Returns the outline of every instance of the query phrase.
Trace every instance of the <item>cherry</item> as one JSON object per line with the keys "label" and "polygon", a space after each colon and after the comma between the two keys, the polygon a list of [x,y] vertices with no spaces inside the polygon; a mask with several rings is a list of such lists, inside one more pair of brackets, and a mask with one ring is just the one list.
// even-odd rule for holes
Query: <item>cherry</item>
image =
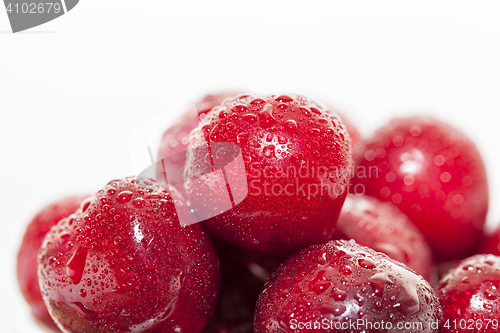
{"label": "cherry", "polygon": [[[190,150],[185,171],[187,192],[192,209],[198,214],[220,198],[220,193],[230,190],[228,207],[214,209],[212,217],[204,222],[213,233],[222,239],[244,250],[268,255],[285,257],[310,245],[326,241],[332,236],[338,215],[346,196],[352,164],[350,138],[340,119],[314,100],[298,95],[240,95],[212,109],[198,127],[191,132]],[[247,177],[233,176],[233,184],[224,187],[225,179],[221,179],[215,159],[237,153],[224,151],[217,143],[231,143],[239,146]],[[228,171],[225,176],[229,178],[233,175]]]}
{"label": "cherry", "polygon": [[423,236],[411,222],[408,217],[390,202],[382,202],[375,198],[364,195],[349,195],[344,204],[337,225],[335,239],[354,239],[358,244],[372,248],[376,251],[385,253],[390,257],[406,265],[414,270],[428,281],[434,281],[432,253]]}
{"label": "cherry", "polygon": [[[441,308],[437,298],[429,283],[406,266],[388,257],[369,248],[356,244],[354,240],[349,241],[341,240],[311,246],[286,260],[269,279],[260,295],[257,304],[254,325],[255,333],[266,332],[398,332],[404,331],[419,332],[438,332],[442,316]],[[407,330],[396,325],[409,324],[413,326]]]}
{"label": "cherry", "polygon": [[481,237],[488,208],[488,188],[485,167],[480,155],[474,144],[463,134],[451,126],[431,118],[419,117],[396,119],[377,131],[366,143],[366,147],[362,155],[355,158],[358,165],[353,182],[359,186],[364,186],[366,194],[374,196],[384,201],[390,201],[400,208],[421,231],[431,247],[434,257],[440,261],[462,258],[471,253]]}
{"label": "cherry", "polygon": [[50,316],[43,301],[38,282],[37,267],[37,257],[38,251],[46,234],[50,229],[54,225],[60,220],[75,212],[85,198],[84,196],[75,196],[62,199],[52,203],[44,208],[36,214],[29,224],[26,230],[19,250],[17,256],[17,276],[19,285],[22,293],[25,299],[28,303],[35,318],[52,328],[56,327],[54,322]]}
{"label": "cherry", "polygon": [[175,205],[168,191],[149,180],[137,181],[131,177],[120,180],[112,181],[96,194],[89,203],[69,217],[62,220],[48,232],[44,240],[38,256],[39,278],[42,295],[50,313],[62,331],[73,332],[200,332],[208,321],[215,307],[219,280],[219,267],[212,245],[201,225],[181,226],[177,217],[180,203]]}
{"label": "cherry", "polygon": [[500,257],[489,254],[487,255],[476,255],[463,260],[443,277],[440,282],[438,288],[438,295],[443,311],[443,323],[442,332],[498,332],[500,316]]}

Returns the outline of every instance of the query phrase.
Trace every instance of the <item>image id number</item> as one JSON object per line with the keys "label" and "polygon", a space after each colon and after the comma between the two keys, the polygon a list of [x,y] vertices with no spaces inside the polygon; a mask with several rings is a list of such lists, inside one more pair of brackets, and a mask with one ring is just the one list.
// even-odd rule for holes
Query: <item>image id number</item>
{"label": "image id number", "polygon": [[60,3],[14,3],[16,4],[9,3],[6,9],[9,14],[13,13],[16,14],[22,13],[25,14],[33,14],[52,13],[56,13],[56,14],[60,13],[62,9]]}

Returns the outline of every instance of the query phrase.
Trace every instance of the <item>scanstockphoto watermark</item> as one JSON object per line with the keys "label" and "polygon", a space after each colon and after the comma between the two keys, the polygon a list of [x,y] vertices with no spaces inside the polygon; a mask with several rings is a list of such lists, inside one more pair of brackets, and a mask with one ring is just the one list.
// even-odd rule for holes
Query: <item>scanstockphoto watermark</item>
{"label": "scanstockphoto watermark", "polygon": [[[378,177],[379,171],[378,167],[368,167],[360,166],[351,169],[351,173],[336,166],[329,167],[322,165],[317,166],[309,164],[309,161],[306,161],[298,167],[294,165],[285,167],[275,166],[267,166],[262,170],[259,163],[253,162],[250,164],[247,172],[248,176],[249,195],[256,196],[264,195],[267,196],[304,196],[309,199],[318,195],[322,196],[327,194],[333,197],[337,197],[341,195],[346,191],[350,194],[363,195],[365,192],[365,185],[359,183],[353,184],[349,182],[349,177],[365,178]],[[331,179],[340,180],[334,183]],[[342,187],[342,183],[347,185]]]}
{"label": "scanstockphoto watermark", "polygon": [[326,318],[315,321],[301,321],[297,319],[290,319],[289,328],[293,330],[304,330],[308,329],[321,330],[341,330],[347,332],[377,330],[385,331],[388,330],[397,330],[403,332],[405,331],[410,332],[426,330],[435,330],[439,329],[439,321],[421,322],[417,321],[409,322],[400,321],[402,322],[378,321],[370,321],[366,319],[361,319],[353,320],[349,319],[344,321],[336,321]]}

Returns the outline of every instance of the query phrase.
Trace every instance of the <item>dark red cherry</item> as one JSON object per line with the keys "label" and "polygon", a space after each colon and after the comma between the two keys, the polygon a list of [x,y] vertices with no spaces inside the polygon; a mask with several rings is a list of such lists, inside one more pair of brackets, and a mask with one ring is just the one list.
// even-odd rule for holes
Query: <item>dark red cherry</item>
{"label": "dark red cherry", "polygon": [[359,186],[364,186],[366,193],[385,201],[390,201],[403,211],[420,230],[428,242],[436,259],[440,261],[462,258],[472,253],[482,235],[482,231],[488,208],[488,187],[485,167],[481,157],[474,144],[463,134],[451,126],[431,118],[416,117],[394,120],[379,130],[367,141],[365,151],[356,159],[358,165],[353,182]]}
{"label": "dark red cherry", "polygon": [[[269,279],[258,299],[254,324],[255,333],[267,332],[439,332],[439,325],[442,319],[442,312],[437,298],[429,283],[406,266],[378,252],[350,241],[340,240],[312,246],[286,260]],[[404,328],[405,323],[413,325],[408,331]]]}
{"label": "dark red cherry", "polygon": [[442,332],[498,332],[500,325],[500,257],[492,255],[475,255],[462,261],[445,275],[440,281],[438,289],[438,295],[443,311],[443,319]]}
{"label": "dark red cherry", "polygon": [[[233,245],[248,251],[275,256],[287,256],[310,245],[326,241],[332,236],[338,215],[346,196],[352,164],[350,137],[340,119],[314,100],[298,95],[249,95],[227,99],[219,106],[212,109],[207,116],[191,134],[190,146],[192,153],[188,158],[185,173],[190,204],[196,215],[205,212],[215,203],[220,205],[211,212],[213,217],[204,222],[214,234]],[[218,148],[225,143],[230,143],[238,146],[241,150],[240,161],[236,152]],[[226,165],[217,165],[216,160],[234,154],[235,158]],[[234,171],[239,160],[247,173],[235,175]]]}
{"label": "dark red cherry", "polygon": [[178,219],[180,203],[175,204],[168,191],[150,181],[138,182],[131,177],[111,182],[94,196],[90,204],[80,210],[76,214],[62,220],[48,232],[45,238],[38,257],[39,278],[42,295],[50,313],[60,328],[66,332],[200,332],[208,321],[215,307],[219,281],[219,267],[212,245],[201,225],[181,226]]}

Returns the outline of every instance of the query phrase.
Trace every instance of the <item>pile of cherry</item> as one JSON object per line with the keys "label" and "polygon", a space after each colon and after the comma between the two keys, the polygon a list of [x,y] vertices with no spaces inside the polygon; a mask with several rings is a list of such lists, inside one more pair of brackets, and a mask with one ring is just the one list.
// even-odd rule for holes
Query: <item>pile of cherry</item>
{"label": "pile of cherry", "polygon": [[[393,120],[364,141],[354,127],[322,104],[301,95],[236,95],[226,93],[208,96],[196,105],[202,120],[183,117],[164,133],[158,159],[188,151],[184,172],[176,182],[182,190],[153,179],[125,178],[111,181],[91,197],[69,197],[47,206],[30,222],[19,251],[17,271],[20,287],[36,318],[45,324],[65,332],[312,332],[497,332],[500,309],[500,231],[488,238],[482,233],[488,208],[488,184],[484,165],[475,145],[456,128],[431,118],[415,117]],[[232,143],[239,146],[246,176],[242,190],[225,183],[235,175],[215,172],[212,143]],[[180,216],[196,215],[215,193],[228,193],[232,204],[201,223],[180,224]],[[239,190],[248,192],[241,202],[235,202]]]}

